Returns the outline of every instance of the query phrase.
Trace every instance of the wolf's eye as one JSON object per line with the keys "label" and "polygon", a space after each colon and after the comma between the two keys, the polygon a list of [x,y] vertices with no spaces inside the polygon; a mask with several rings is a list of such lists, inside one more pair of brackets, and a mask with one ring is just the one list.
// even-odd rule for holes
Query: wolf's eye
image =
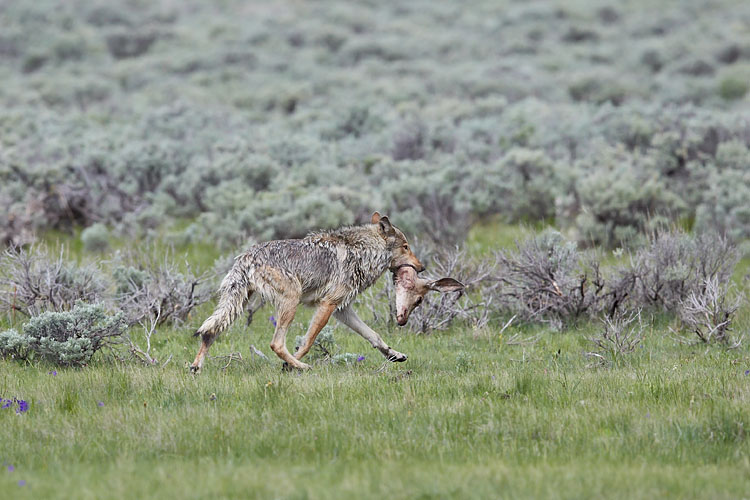
{"label": "wolf's eye", "polygon": [[408,244],[404,244],[402,248],[403,248],[403,249],[408,251],[409,249],[409,248]]}

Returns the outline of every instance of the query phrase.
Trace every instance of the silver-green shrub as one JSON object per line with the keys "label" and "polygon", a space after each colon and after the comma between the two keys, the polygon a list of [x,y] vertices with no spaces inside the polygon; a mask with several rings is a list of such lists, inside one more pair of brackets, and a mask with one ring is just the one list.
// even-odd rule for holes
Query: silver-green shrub
{"label": "silver-green shrub", "polygon": [[578,167],[583,170],[575,184],[575,202],[577,206],[573,211],[579,240],[587,243],[613,247],[633,246],[642,241],[641,235],[665,226],[671,217],[682,209],[681,199],[668,189],[668,185],[656,170],[643,163],[643,159],[616,149],[605,149],[594,159],[588,160]]}
{"label": "silver-green shrub", "polygon": [[148,236],[157,228],[184,231],[174,220],[190,221],[183,239],[210,239],[227,250],[248,240],[299,236],[313,228],[361,222],[374,210],[402,214],[410,231],[461,242],[470,223],[487,216],[524,221],[552,220],[581,244],[633,245],[663,219],[679,219],[702,229],[713,224],[735,239],[748,234],[743,198],[747,182],[741,171],[720,166],[723,146],[750,142],[747,95],[742,80],[750,38],[744,31],[727,40],[726,18],[742,19],[750,9],[745,2],[685,0],[654,9],[626,5],[605,16],[586,2],[570,4],[478,1],[470,8],[418,0],[405,9],[398,2],[299,4],[283,17],[262,8],[250,18],[238,16],[235,2],[204,4],[191,0],[174,4],[37,0],[16,3],[3,10],[0,56],[3,89],[0,99],[0,202],[6,211],[0,222],[1,244],[28,244],[37,233],[51,228],[66,231],[101,223],[117,234]]}
{"label": "silver-green shrub", "polygon": [[470,198],[472,213],[479,217],[497,213],[504,214],[506,219],[513,221],[537,221],[554,220],[556,213],[558,199],[568,186],[559,167],[544,151],[524,148],[513,148],[485,168],[468,169],[469,182],[460,194]]}
{"label": "silver-green shrub", "polygon": [[83,230],[81,234],[81,240],[85,249],[88,251],[99,253],[106,251],[109,247],[109,233],[105,225],[97,223]]}
{"label": "silver-green shrub", "polygon": [[46,312],[32,318],[23,325],[22,333],[10,330],[0,333],[0,354],[22,360],[41,359],[59,365],[84,365],[90,362],[93,355],[103,347],[117,343],[127,325],[122,314],[109,315],[102,306],[85,304],[78,302],[71,311],[57,312]]}
{"label": "silver-green shrub", "polygon": [[702,184],[705,188],[696,212],[696,227],[701,231],[712,231],[721,233],[736,241],[742,241],[750,237],[750,206],[747,202],[750,196],[750,144],[734,140],[719,145],[715,157],[710,164],[706,165]]}

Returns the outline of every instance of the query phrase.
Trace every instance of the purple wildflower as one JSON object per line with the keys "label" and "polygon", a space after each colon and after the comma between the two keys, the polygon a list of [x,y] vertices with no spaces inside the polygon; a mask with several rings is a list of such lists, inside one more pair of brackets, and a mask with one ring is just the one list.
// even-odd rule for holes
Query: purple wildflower
{"label": "purple wildflower", "polygon": [[23,413],[27,411],[29,407],[28,403],[24,400],[18,400],[18,408],[15,413]]}
{"label": "purple wildflower", "polygon": [[357,357],[357,361],[360,362],[365,360],[365,356],[361,355]]}
{"label": "purple wildflower", "polygon": [[21,487],[25,486],[26,485],[26,481],[22,479],[18,481],[18,486]]}
{"label": "purple wildflower", "polygon": [[104,405],[105,404],[101,401],[100,401],[97,403],[99,407],[103,407]]}
{"label": "purple wildflower", "polygon": [[276,318],[272,315],[269,318],[269,320],[273,325],[275,328],[277,325]]}
{"label": "purple wildflower", "polygon": [[6,409],[11,407],[13,403],[13,400],[7,399],[8,400],[0,398],[0,402],[2,403],[2,406],[0,406],[1,409]]}
{"label": "purple wildflower", "polygon": [[57,376],[57,372],[56,370],[52,370],[47,373],[53,376]]}
{"label": "purple wildflower", "polygon": [[750,375],[750,370],[746,370],[744,373],[746,376],[749,375]]}
{"label": "purple wildflower", "polygon": [[12,465],[8,465],[7,468],[8,472],[13,472],[15,469],[14,465],[10,464]]}

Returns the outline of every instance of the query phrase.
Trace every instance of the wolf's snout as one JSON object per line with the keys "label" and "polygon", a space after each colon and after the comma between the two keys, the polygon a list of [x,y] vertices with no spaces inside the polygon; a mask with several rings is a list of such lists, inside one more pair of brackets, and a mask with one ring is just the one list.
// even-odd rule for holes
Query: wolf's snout
{"label": "wolf's snout", "polygon": [[408,318],[406,315],[402,314],[398,314],[396,318],[398,326],[404,326],[407,322]]}
{"label": "wolf's snout", "polygon": [[417,273],[423,272],[425,270],[425,266],[422,263],[416,256],[412,254],[413,259],[410,263],[411,267],[413,267]]}

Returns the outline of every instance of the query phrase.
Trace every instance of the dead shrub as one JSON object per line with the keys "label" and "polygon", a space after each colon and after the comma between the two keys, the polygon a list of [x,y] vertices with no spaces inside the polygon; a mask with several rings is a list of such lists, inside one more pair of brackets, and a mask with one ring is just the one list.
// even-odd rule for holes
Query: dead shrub
{"label": "dead shrub", "polygon": [[558,232],[548,231],[517,245],[515,250],[501,251],[496,254],[499,265],[498,276],[501,286],[496,292],[502,308],[524,320],[547,322],[558,328],[576,321],[580,318],[598,310],[600,301],[607,292],[606,284],[602,275],[598,261],[590,255],[579,252],[574,242],[567,241]]}
{"label": "dead shrub", "polygon": [[685,300],[692,294],[701,293],[707,281],[715,278],[719,284],[727,284],[739,259],[739,254],[735,246],[725,237],[712,233],[704,233],[695,237],[678,231],[671,231],[652,236],[650,244],[638,251],[629,272],[636,277],[636,300],[640,307],[658,307],[668,311],[676,311],[681,302]]}
{"label": "dead shrub", "polygon": [[695,334],[699,342],[704,344],[719,343],[732,347],[738,347],[742,341],[742,337],[733,341],[731,334],[733,321],[741,301],[739,296],[731,297],[731,286],[726,283],[722,283],[718,277],[714,276],[705,281],[701,290],[691,292],[686,299],[680,302],[678,316],[684,329]]}
{"label": "dead shrub", "polygon": [[113,277],[115,282],[117,307],[122,310],[131,325],[145,321],[155,319],[157,326],[168,322],[180,323],[186,320],[194,308],[210,299],[211,293],[207,283],[209,277],[208,273],[196,274],[186,259],[182,271],[175,261],[172,251],[162,252],[151,249],[144,252],[130,253],[120,257],[119,265],[113,270]]}
{"label": "dead shrub", "polygon": [[77,301],[95,303],[102,299],[106,288],[106,284],[98,268],[91,265],[79,265],[66,261],[64,248],[60,248],[55,257],[44,244],[26,247],[11,247],[5,250],[0,258],[0,310],[10,312],[14,317],[17,312],[29,317],[49,311],[61,312],[72,309]]}
{"label": "dead shrub", "polygon": [[633,352],[643,339],[644,324],[641,319],[641,310],[627,312],[619,312],[612,316],[606,316],[601,317],[602,328],[595,336],[588,338],[597,349],[586,354],[597,359],[598,364],[619,364],[623,356]]}

